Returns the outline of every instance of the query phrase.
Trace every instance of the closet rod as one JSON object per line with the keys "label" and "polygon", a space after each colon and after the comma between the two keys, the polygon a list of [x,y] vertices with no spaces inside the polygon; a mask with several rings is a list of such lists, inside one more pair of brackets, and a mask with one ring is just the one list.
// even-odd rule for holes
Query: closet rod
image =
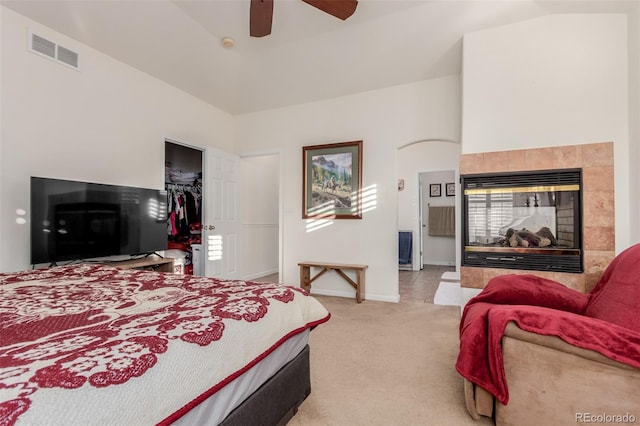
{"label": "closet rod", "polygon": [[185,191],[201,191],[201,186],[199,185],[194,186],[194,185],[183,184],[171,183],[166,183],[165,185],[165,189],[169,189],[176,190],[176,189]]}

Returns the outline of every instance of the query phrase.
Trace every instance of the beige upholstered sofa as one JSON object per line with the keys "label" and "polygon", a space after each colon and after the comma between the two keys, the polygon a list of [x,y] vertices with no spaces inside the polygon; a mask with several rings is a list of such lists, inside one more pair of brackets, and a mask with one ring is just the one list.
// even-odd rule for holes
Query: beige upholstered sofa
{"label": "beige upholstered sofa", "polygon": [[[470,415],[476,419],[485,416],[493,417],[497,425],[572,425],[588,423],[599,424],[640,424],[640,244],[626,250],[616,257],[591,293],[583,294],[567,288],[558,283],[530,276],[504,276],[489,284],[471,305],[466,307],[461,324],[461,350],[456,367],[464,379],[465,402]],[[480,337],[483,328],[492,330],[485,337],[490,342],[486,346]],[[496,361],[484,362],[494,356]]]}
{"label": "beige upholstered sofa", "polygon": [[[502,342],[505,373],[508,381],[510,398],[507,405],[497,402],[489,392],[465,379],[465,399],[469,413],[476,419],[482,416],[495,417],[496,425],[512,425],[516,426],[535,425],[574,425],[582,423],[623,424],[622,419],[613,419],[614,415],[626,415],[630,424],[640,424],[640,369],[612,360],[594,351],[575,347],[554,336],[546,336],[524,331],[513,322],[507,325]],[[601,422],[593,416],[609,415],[609,421]]]}

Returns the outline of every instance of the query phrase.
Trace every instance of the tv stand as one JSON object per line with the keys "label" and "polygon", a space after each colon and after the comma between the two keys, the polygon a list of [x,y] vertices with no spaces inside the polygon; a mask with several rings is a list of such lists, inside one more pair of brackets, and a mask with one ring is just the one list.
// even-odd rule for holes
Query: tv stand
{"label": "tv stand", "polygon": [[119,268],[149,270],[161,272],[173,273],[174,271],[173,258],[162,258],[156,255],[152,255],[147,257],[135,259],[116,262],[112,263],[112,265]]}

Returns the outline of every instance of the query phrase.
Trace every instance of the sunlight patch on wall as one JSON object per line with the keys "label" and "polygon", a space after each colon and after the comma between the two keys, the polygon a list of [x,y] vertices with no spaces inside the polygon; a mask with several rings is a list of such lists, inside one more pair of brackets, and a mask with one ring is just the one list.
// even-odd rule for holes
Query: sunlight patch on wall
{"label": "sunlight patch on wall", "polygon": [[[334,200],[322,204],[313,208],[309,213],[315,217],[306,221],[306,232],[312,232],[323,228],[333,224],[337,214]],[[374,210],[377,206],[377,185],[374,184],[360,190],[351,194],[351,211],[355,217],[358,212],[358,198],[361,204],[360,211],[363,213]]]}
{"label": "sunlight patch on wall", "polygon": [[362,189],[361,193],[362,209],[362,213],[364,213],[373,210],[377,207],[377,186],[378,185],[374,184],[369,186]]}
{"label": "sunlight patch on wall", "polygon": [[223,256],[223,239],[222,235],[209,235],[207,241],[208,242],[207,247],[207,259],[211,261],[221,260]]}
{"label": "sunlight patch on wall", "polygon": [[311,209],[309,213],[315,216],[313,219],[307,219],[306,228],[306,232],[312,232],[333,224],[333,220],[331,220],[335,218],[335,204],[332,200],[331,202],[327,202],[317,206]]}

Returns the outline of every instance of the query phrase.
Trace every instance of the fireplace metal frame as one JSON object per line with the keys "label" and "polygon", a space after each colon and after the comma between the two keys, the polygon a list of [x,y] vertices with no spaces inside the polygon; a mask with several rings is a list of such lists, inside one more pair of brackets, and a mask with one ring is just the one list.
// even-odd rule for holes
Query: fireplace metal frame
{"label": "fireplace metal frame", "polygon": [[[582,168],[516,172],[475,174],[461,175],[460,179],[462,191],[462,214],[461,265],[468,267],[493,268],[544,271],[576,273],[582,273],[584,269],[583,228],[583,191]],[[469,229],[468,216],[469,204],[467,194],[473,191],[498,191],[502,189],[508,191],[523,188],[537,188],[542,192],[548,189],[568,185],[573,185],[577,186],[576,196],[573,200],[574,230],[574,247],[563,247],[535,248],[476,245],[469,244]]]}

